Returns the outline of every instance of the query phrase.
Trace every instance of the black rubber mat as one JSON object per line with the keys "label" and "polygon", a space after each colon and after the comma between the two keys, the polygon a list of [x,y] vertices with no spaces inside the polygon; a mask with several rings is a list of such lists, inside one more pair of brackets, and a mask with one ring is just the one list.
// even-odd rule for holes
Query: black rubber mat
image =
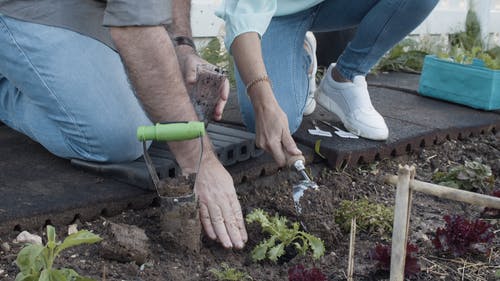
{"label": "black rubber mat", "polygon": [[137,208],[151,204],[153,197],[151,193],[113,180],[85,173],[72,168],[67,160],[61,159],[52,155],[39,145],[22,135],[2,125],[0,129],[0,154],[3,158],[0,162],[0,232],[29,228],[36,226],[42,226],[49,222],[56,224],[72,222],[76,216],[86,220],[99,215],[113,214],[130,207]]}
{"label": "black rubber mat", "polygon": [[[369,87],[373,104],[380,113],[384,116],[390,131],[390,135],[387,141],[374,141],[363,139],[345,139],[335,135],[331,138],[310,135],[307,130],[313,128],[312,120],[323,120],[333,124],[338,127],[343,128],[342,124],[336,116],[319,106],[314,113],[306,118],[299,130],[294,136],[297,141],[313,148],[317,140],[321,139],[320,153],[325,156],[331,167],[339,168],[348,165],[355,165],[361,163],[367,163],[392,156],[396,156],[434,144],[446,138],[456,139],[484,133],[495,132],[500,128],[500,114],[496,112],[486,112],[438,100],[428,98],[413,94],[409,91],[393,90],[378,85]],[[321,130],[336,131],[320,122],[316,122]],[[408,83],[403,87],[408,87],[412,83]],[[412,78],[414,84],[416,79]]]}
{"label": "black rubber mat", "polygon": [[[139,160],[128,165],[90,166],[90,170],[97,168],[102,170],[97,174],[83,171],[81,167],[77,169],[67,160],[55,157],[38,144],[5,126],[0,126],[0,154],[4,157],[0,163],[0,234],[15,230],[36,229],[48,223],[55,225],[66,225],[78,218],[82,220],[90,220],[98,216],[114,215],[128,208],[144,208],[154,203],[156,195],[149,184],[149,177],[144,163]],[[249,153],[253,153],[254,157],[231,166],[228,169],[236,183],[244,182],[261,176],[275,173],[278,168],[269,156],[249,149]],[[172,162],[167,150],[152,147],[156,169],[162,173],[162,177],[171,176],[178,171],[170,169],[177,166]],[[312,151],[302,148],[307,153],[312,159]],[[80,161],[79,165],[88,165],[89,163]]]}

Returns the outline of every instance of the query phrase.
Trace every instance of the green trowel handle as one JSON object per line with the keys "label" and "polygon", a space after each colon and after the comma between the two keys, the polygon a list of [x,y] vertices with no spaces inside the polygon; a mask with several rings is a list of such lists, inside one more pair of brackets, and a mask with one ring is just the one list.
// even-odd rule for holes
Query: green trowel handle
{"label": "green trowel handle", "polygon": [[142,126],[138,127],[137,132],[137,137],[139,141],[146,141],[150,140],[161,141],[178,141],[194,139],[199,137],[205,135],[205,128],[203,122],[193,121],[188,122],[182,122],[163,124],[158,124],[151,126]]}

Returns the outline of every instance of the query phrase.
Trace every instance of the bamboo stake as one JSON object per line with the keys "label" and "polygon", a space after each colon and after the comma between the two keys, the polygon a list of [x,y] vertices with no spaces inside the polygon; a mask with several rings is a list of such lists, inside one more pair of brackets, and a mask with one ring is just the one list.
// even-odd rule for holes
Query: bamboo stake
{"label": "bamboo stake", "polygon": [[347,276],[347,280],[349,281],[353,281],[354,265],[355,246],[356,232],[356,219],[354,216],[351,221],[350,239],[349,250],[349,258]]}
{"label": "bamboo stake", "polygon": [[[462,190],[424,182],[416,180],[410,180],[410,187],[413,191],[417,191],[442,198],[458,201],[480,206],[493,208],[500,209],[500,198]],[[398,182],[398,176],[386,176],[385,181],[395,186]]]}
{"label": "bamboo stake", "polygon": [[399,166],[397,182],[397,187],[395,204],[392,240],[390,277],[390,281],[404,281],[404,272],[406,257],[406,249],[409,226],[409,215],[410,197],[411,199],[410,182],[412,176],[413,178],[415,171],[415,167],[403,166]]}

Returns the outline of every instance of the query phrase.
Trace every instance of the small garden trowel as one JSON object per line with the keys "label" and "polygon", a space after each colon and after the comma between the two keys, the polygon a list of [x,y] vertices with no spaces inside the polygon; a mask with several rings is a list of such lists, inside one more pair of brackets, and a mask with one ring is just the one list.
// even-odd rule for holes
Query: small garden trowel
{"label": "small garden trowel", "polygon": [[298,156],[293,156],[288,158],[287,163],[290,168],[292,167],[302,176],[302,180],[293,186],[293,195],[294,205],[298,215],[300,215],[302,210],[300,203],[300,201],[306,190],[311,189],[316,190],[320,187],[313,181],[311,179],[307,173],[305,169],[305,160],[304,156],[300,155]]}

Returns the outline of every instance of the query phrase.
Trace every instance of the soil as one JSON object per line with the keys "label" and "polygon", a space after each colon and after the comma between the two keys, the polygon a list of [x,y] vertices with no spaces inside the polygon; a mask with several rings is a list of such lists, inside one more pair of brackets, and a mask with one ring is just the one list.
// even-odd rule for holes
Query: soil
{"label": "soil", "polygon": [[206,64],[204,65],[199,65],[197,69],[197,83],[192,88],[188,89],[193,104],[200,120],[207,124],[210,119],[211,121],[219,95],[219,89],[224,86],[226,79],[225,75],[220,68],[215,67],[211,65]]}
{"label": "soil", "polygon": [[192,174],[187,177],[179,177],[161,182],[159,190],[160,198],[160,206],[157,207],[159,214],[161,233],[160,232],[161,241],[164,247],[171,250],[175,249],[181,252],[188,251],[193,254],[199,253],[201,246],[201,240],[202,228],[199,216],[198,200],[193,191],[196,175]]}
{"label": "soil", "polygon": [[[55,266],[71,267],[81,274],[100,280],[216,280],[209,269],[220,269],[222,263],[246,272],[255,280],[288,280],[287,271],[292,266],[302,264],[307,268],[316,267],[322,270],[329,280],[346,280],[349,240],[349,233],[342,232],[334,220],[334,214],[341,200],[365,199],[388,206],[394,206],[395,188],[382,182],[383,175],[395,175],[399,165],[411,164],[416,166],[416,179],[431,183],[433,173],[438,170],[443,171],[466,161],[479,160],[490,166],[495,177],[494,189],[500,189],[500,134],[490,134],[462,140],[448,140],[434,146],[425,148],[397,158],[387,159],[366,166],[348,167],[340,171],[328,169],[325,164],[319,163],[310,166],[312,176],[320,187],[317,193],[303,197],[303,214],[300,218],[309,232],[325,240],[326,254],[318,260],[313,260],[310,255],[302,256],[290,254],[288,259],[275,263],[267,261],[256,263],[251,260],[251,250],[263,239],[267,237],[255,223],[247,225],[249,240],[245,249],[240,251],[223,249],[219,244],[202,236],[202,243],[197,253],[182,250],[166,244],[162,238],[162,207],[160,203],[143,210],[129,210],[115,217],[105,217],[89,222],[78,222],[80,229],[88,229],[102,236],[105,241],[111,238],[106,228],[109,222],[133,225],[143,229],[150,240],[151,254],[143,265],[139,265],[134,262],[120,262],[101,257],[99,244],[81,246],[64,251]],[[484,208],[442,199],[414,192],[411,213],[409,241],[419,247],[418,259],[421,269],[419,273],[408,278],[412,280],[495,280],[495,272],[500,271],[500,218],[482,218],[492,225],[495,235],[489,256],[471,254],[458,258],[443,255],[435,250],[431,241],[436,229],[444,226],[443,214],[460,214],[469,219],[480,218]],[[237,189],[244,215],[259,207],[270,213],[285,216],[291,221],[298,221],[292,198],[291,188],[299,179],[295,173],[283,170],[274,175],[260,178],[255,181],[238,184]],[[388,272],[382,271],[368,255],[377,243],[389,244],[390,235],[357,231],[356,238],[354,280],[389,280]],[[11,249],[2,248],[0,263],[0,280],[13,280],[18,271],[13,262],[22,245],[12,244],[17,232],[1,237],[1,242],[8,242]],[[58,227],[60,237],[64,228]],[[30,230],[41,235],[41,230]]]}

